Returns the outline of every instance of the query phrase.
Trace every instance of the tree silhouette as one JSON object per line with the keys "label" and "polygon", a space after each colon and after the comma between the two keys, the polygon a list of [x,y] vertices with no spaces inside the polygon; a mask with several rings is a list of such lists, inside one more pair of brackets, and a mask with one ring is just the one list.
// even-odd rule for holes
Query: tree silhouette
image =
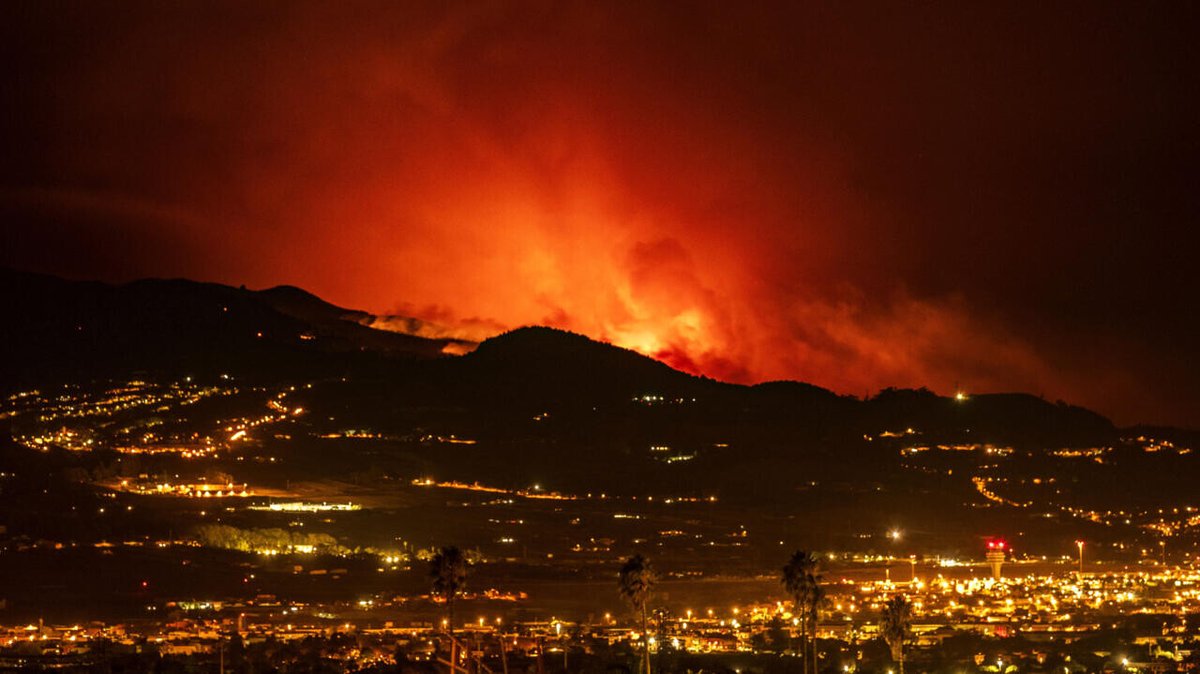
{"label": "tree silhouette", "polygon": [[465,588],[469,565],[466,558],[460,549],[455,546],[448,546],[440,549],[430,560],[429,572],[432,584],[432,596],[446,603],[447,607],[447,622],[449,631],[453,636],[454,622],[454,610],[455,602]]}
{"label": "tree silhouette", "polygon": [[826,595],[825,591],[820,584],[822,579],[820,575],[810,573],[810,584],[809,591],[805,599],[804,612],[809,626],[812,664],[812,674],[817,674],[818,670],[817,661],[818,654],[817,645],[817,629],[822,605]]}
{"label": "tree silhouette", "polygon": [[[823,593],[819,586],[820,576],[816,574],[817,558],[812,553],[797,550],[782,569],[781,582],[793,601],[793,612],[798,622],[803,668],[806,673],[809,669],[806,655],[810,633],[815,637],[816,618]],[[816,669],[815,648],[814,642],[813,655],[813,668]]]}
{"label": "tree silhouette", "polygon": [[897,595],[886,602],[881,612],[879,628],[882,637],[891,649],[893,659],[897,662],[900,674],[904,674],[904,645],[911,632],[912,604],[906,597]]}
{"label": "tree silhouette", "polygon": [[447,606],[447,626],[450,639],[450,661],[451,674],[455,673],[458,667],[457,642],[454,637],[454,609],[455,601],[465,588],[469,565],[462,551],[457,546],[448,546],[440,549],[430,560],[429,572],[432,583],[431,596],[445,602]]}
{"label": "tree silhouette", "polygon": [[649,636],[647,622],[647,604],[657,579],[655,572],[648,559],[640,554],[635,554],[626,561],[619,572],[618,585],[619,592],[640,615],[643,646],[643,674],[650,674]]}

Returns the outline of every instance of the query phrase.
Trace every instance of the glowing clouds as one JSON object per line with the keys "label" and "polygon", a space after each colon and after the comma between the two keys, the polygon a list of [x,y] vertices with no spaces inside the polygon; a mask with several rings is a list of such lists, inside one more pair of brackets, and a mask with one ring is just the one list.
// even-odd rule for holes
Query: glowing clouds
{"label": "glowing clouds", "polygon": [[[691,372],[742,382],[793,377],[858,395],[889,385],[1028,390],[1099,405],[1100,410],[1198,410],[1194,368],[1183,368],[1196,315],[1173,305],[1195,285],[1176,237],[1142,237],[1157,222],[1187,223],[1156,190],[1177,184],[1191,204],[1190,182],[1156,177],[1129,193],[1132,166],[1175,172],[1133,149],[1160,131],[1169,156],[1185,157],[1194,118],[1183,105],[1143,105],[1166,94],[1156,77],[1136,96],[1113,84],[1143,81],[1136,68],[1151,51],[1118,29],[1102,48],[1062,48],[1061,34],[1079,26],[1074,12],[1044,7],[1045,20],[998,22],[971,9],[881,14],[873,7],[769,8],[755,4],[380,4],[365,12],[296,1],[280,12],[245,4],[28,7],[7,29],[16,71],[0,192],[0,263],[83,277],[183,276],[255,287],[295,283],[339,305],[428,321],[376,326],[474,340],[523,324],[549,324],[628,346]],[[1178,314],[1173,331],[1143,329]],[[1123,10],[1093,21],[1124,26]],[[1080,136],[1080,118],[1106,132]],[[1028,46],[1025,59],[1010,58],[1017,43]]]}

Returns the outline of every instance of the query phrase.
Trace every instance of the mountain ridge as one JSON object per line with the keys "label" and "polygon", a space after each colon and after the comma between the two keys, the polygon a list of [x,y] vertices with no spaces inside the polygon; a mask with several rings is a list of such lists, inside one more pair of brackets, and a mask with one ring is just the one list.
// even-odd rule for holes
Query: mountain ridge
{"label": "mountain ridge", "polygon": [[[0,272],[0,312],[11,319],[0,326],[0,388],[48,390],[55,382],[104,391],[122,389],[132,378],[169,387],[190,376],[187,385],[237,390],[247,406],[237,413],[247,419],[262,414],[265,391],[286,392],[290,405],[307,412],[287,420],[288,430],[257,433],[241,447],[251,455],[286,456],[290,480],[376,475],[391,480],[435,479],[521,488],[539,484],[561,492],[717,496],[731,507],[758,509],[781,522],[810,508],[824,519],[814,525],[833,541],[846,514],[884,528],[899,508],[907,521],[952,520],[965,530],[1001,530],[1010,510],[1023,512],[1020,526],[1054,540],[1060,517],[1075,517],[1072,510],[1035,511],[1019,504],[1037,499],[1091,507],[1094,495],[1120,493],[1129,505],[1158,507],[1155,495],[1128,488],[1131,474],[1181,494],[1200,472],[1192,448],[1200,448],[1199,435],[1157,427],[1119,428],[1096,412],[1024,393],[966,393],[962,398],[920,389],[887,388],[863,399],[802,382],[727,383],[682,372],[643,354],[553,327],[525,326],[488,338],[469,355],[449,356],[440,341],[374,330],[355,322],[353,313],[296,287],[279,287],[258,291],[182,280],[147,280],[118,286]],[[30,417],[0,419],[11,435],[45,432]]]}
{"label": "mountain ridge", "polygon": [[576,333],[543,326],[524,326],[484,340],[468,355],[448,357],[459,341],[421,337],[372,328],[361,323],[367,312],[339,307],[299,287],[284,285],[257,291],[183,279],[143,279],[122,284],[70,280],[12,270],[0,270],[0,311],[10,318],[0,332],[7,347],[0,370],[19,382],[33,374],[64,369],[76,375],[108,376],[127,372],[244,369],[246,373],[272,377],[329,375],[368,371],[448,396],[463,395],[477,403],[492,398],[531,407],[572,399],[582,406],[646,396],[683,400],[700,396],[721,401],[722,415],[737,409],[755,419],[764,415],[790,422],[792,417],[821,418],[827,423],[844,416],[880,428],[914,423],[960,425],[967,423],[982,431],[1020,439],[1069,440],[1057,427],[1095,439],[1116,434],[1115,425],[1098,413],[1020,393],[975,394],[968,406],[923,389],[886,389],[864,400],[798,381],[777,381],[748,385],[733,384],[684,373],[650,357]]}

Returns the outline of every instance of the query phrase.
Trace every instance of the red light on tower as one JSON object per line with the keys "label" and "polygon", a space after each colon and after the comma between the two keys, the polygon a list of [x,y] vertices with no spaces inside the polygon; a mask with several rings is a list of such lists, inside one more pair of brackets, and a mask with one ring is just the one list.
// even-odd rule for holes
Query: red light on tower
{"label": "red light on tower", "polygon": [[999,539],[993,539],[988,541],[987,545],[986,560],[991,567],[994,578],[999,579],[1001,576],[1001,568],[1006,556],[1006,542]]}

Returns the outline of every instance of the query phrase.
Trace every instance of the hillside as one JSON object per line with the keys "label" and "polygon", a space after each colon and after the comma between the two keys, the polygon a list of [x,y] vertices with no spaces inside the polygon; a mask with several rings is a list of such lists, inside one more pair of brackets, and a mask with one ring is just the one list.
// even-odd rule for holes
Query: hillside
{"label": "hillside", "polygon": [[[1148,522],[1195,481],[1195,435],[1173,429],[1142,427],[1122,431],[1093,411],[1020,393],[969,393],[959,399],[920,389],[887,389],[867,399],[844,396],[807,383],[780,380],[747,387],[691,376],[638,353],[561,330],[529,326],[491,337],[466,356],[444,355],[451,342],[373,329],[363,324],[364,313],[343,309],[300,289],[286,286],[259,291],[181,280],[149,280],[114,286],[3,271],[0,281],[2,383],[8,391],[39,388],[38,405],[58,405],[45,388],[58,382],[77,385],[72,395],[103,400],[135,378],[178,394],[198,385],[223,395],[179,414],[163,415],[154,407],[105,409],[110,421],[68,417],[42,425],[24,397],[8,398],[13,413],[0,412],[8,437],[91,437],[100,448],[143,442],[148,435],[189,442],[199,434],[228,445],[228,419],[272,419],[274,425],[235,445],[250,461],[231,466],[232,472],[272,484],[334,480],[386,490],[428,477],[521,490],[537,483],[562,492],[718,497],[734,512],[747,509],[786,529],[798,511],[813,514],[809,527],[831,542],[846,537],[844,522],[855,522],[860,531],[890,526],[889,520],[936,522],[940,532],[998,531],[1012,526],[1049,542],[1081,527],[1111,526],[1088,508],[1119,506]],[[305,414],[275,415],[271,391]],[[1153,490],[1130,488],[1131,474],[1159,486]],[[102,455],[89,465],[92,472],[105,465]]]}
{"label": "hillside", "polygon": [[0,313],[6,318],[0,326],[0,341],[6,346],[0,357],[0,372],[8,384],[127,376],[132,373],[209,377],[225,373],[264,378],[325,376],[378,366],[378,362],[439,358],[452,341],[429,339],[368,328],[355,321],[366,314],[338,308],[296,288],[278,288],[258,292],[216,284],[180,280],[143,280],[121,285],[71,281],[40,275],[0,269]]}
{"label": "hillside", "polygon": [[7,318],[0,326],[0,372],[9,386],[149,374],[209,377],[226,374],[272,381],[351,375],[372,395],[409,404],[428,402],[468,408],[484,418],[516,409],[533,413],[545,409],[621,412],[631,405],[675,408],[680,419],[694,417],[691,423],[734,426],[733,433],[788,439],[860,434],[914,426],[947,435],[970,433],[987,441],[1069,446],[1104,443],[1116,433],[1109,420],[1088,410],[1023,394],[972,395],[969,405],[922,390],[887,390],[864,402],[800,382],[773,382],[747,387],[688,375],[635,352],[564,331],[543,327],[525,327],[484,340],[473,353],[460,358],[445,356],[476,346],[459,340],[426,338],[367,327],[371,314],[335,306],[297,287],[282,286],[260,291],[185,280],[143,280],[121,285],[66,280],[2,269],[0,273],[0,310]]}

